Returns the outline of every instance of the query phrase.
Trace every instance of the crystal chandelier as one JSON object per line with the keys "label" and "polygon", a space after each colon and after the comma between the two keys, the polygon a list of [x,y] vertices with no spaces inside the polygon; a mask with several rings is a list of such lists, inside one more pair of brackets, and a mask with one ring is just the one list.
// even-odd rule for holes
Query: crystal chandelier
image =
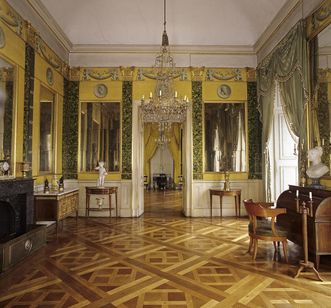
{"label": "crystal chandelier", "polygon": [[175,77],[176,78],[180,76],[176,71],[174,60],[170,53],[168,36],[166,30],[166,0],[164,0],[164,29],[162,37],[162,44],[160,52],[156,57],[154,67],[154,77],[156,80],[156,86],[154,92],[154,96],[151,91],[148,101],[142,96],[141,107],[144,122],[166,123],[166,125],[171,125],[171,123],[180,122],[178,123],[185,121],[189,100],[186,96],[183,98],[178,97],[177,91],[175,91],[173,86]]}

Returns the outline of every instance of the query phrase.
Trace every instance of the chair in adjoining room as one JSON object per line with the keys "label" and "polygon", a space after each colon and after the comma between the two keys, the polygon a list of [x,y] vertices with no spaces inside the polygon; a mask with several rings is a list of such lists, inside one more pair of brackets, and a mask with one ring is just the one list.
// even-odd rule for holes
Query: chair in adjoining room
{"label": "chair in adjoining room", "polygon": [[149,188],[148,176],[145,175],[144,178],[144,186],[147,191]]}
{"label": "chair in adjoining room", "polygon": [[259,202],[255,202],[252,200],[244,200],[244,203],[249,219],[248,231],[250,239],[249,247],[248,252],[250,253],[253,246],[253,252],[252,257],[255,261],[257,253],[258,240],[272,241],[274,245],[275,251],[275,256],[277,251],[277,243],[282,242],[284,257],[286,262],[288,262],[288,254],[287,235],[287,231],[278,226],[277,225],[276,220],[277,216],[282,214],[286,214],[286,208],[269,208],[273,203]]}

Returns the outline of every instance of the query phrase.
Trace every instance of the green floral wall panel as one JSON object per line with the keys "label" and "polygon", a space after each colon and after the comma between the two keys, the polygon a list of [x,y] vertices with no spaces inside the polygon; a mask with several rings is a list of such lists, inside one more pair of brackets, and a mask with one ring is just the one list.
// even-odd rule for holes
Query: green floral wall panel
{"label": "green floral wall panel", "polygon": [[317,111],[318,123],[320,135],[320,140],[322,143],[324,139],[322,162],[328,165],[330,161],[329,156],[330,147],[329,144],[330,128],[329,121],[329,117],[328,94],[328,83],[326,82],[321,82],[320,84],[319,82],[318,94],[317,105],[318,103]]}
{"label": "green floral wall panel", "polygon": [[[4,118],[4,131],[3,142],[4,156],[5,158],[10,157],[10,150],[12,147],[12,137],[13,105],[13,92],[14,86],[13,81],[7,81],[6,84],[6,88],[5,109],[6,115]],[[6,152],[9,151],[8,153]]]}
{"label": "green floral wall panel", "polygon": [[260,114],[257,108],[257,86],[256,82],[247,82],[248,100],[248,138],[249,168],[249,179],[261,179],[262,177],[262,124],[260,120]]}
{"label": "green floral wall panel", "polygon": [[79,81],[69,81],[64,78],[64,92],[63,115],[63,133],[62,156],[62,163],[63,175],[65,179],[77,179],[77,175],[78,145],[78,122],[79,100]]}
{"label": "green floral wall panel", "polygon": [[123,81],[122,90],[123,95],[122,108],[122,179],[131,179],[132,177],[132,118],[132,81]]}
{"label": "green floral wall panel", "polygon": [[[32,162],[32,136],[33,114],[33,109],[34,77],[35,55],[35,51],[30,45],[26,43],[25,50],[25,73],[24,96],[24,113],[23,144],[23,160],[26,162]],[[28,176],[31,176],[31,170],[28,174]]]}
{"label": "green floral wall panel", "polygon": [[203,134],[202,129],[202,108],[203,104],[202,99],[202,81],[192,81],[192,110],[193,132],[193,179],[198,180],[203,179],[203,142],[202,138]]}

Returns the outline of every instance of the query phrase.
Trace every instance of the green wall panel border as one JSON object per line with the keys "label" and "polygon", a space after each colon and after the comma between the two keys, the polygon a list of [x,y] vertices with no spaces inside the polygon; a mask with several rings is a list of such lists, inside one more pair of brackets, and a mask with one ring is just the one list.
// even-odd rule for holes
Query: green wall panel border
{"label": "green wall panel border", "polygon": [[[5,108],[5,112],[6,116],[4,118],[4,132],[3,141],[4,159],[7,159],[11,157],[13,153],[11,153],[12,145],[12,136],[13,114],[13,103],[14,105],[13,96],[14,85],[13,81],[7,81],[6,84],[6,89]],[[11,162],[9,159],[9,164],[11,164]]]}
{"label": "green wall panel border", "polygon": [[192,81],[192,105],[193,139],[193,179],[198,180],[203,179],[203,143],[202,137],[203,139],[202,122],[202,109],[203,105],[202,96],[202,81]]}
{"label": "green wall panel border", "polygon": [[[320,81],[318,91],[317,107],[318,127],[319,125],[320,141],[322,143],[324,139],[323,151],[322,162],[329,166],[330,160],[330,146],[329,139],[330,134],[329,115],[328,91],[328,82],[321,82]],[[314,140],[314,144],[317,145],[317,140]]]}
{"label": "green wall panel border", "polygon": [[122,106],[122,165],[122,179],[132,179],[132,120],[132,88],[133,86],[131,81],[123,81],[122,88],[123,97]]}
{"label": "green wall panel border", "polygon": [[79,100],[79,81],[69,81],[66,79],[64,79],[64,91],[63,114],[63,130],[62,137],[63,135],[62,154],[62,169],[63,175],[65,179],[77,179],[78,159],[78,122]]}
{"label": "green wall panel border", "polygon": [[248,82],[247,85],[248,109],[248,143],[249,165],[249,179],[262,179],[262,124],[260,120],[260,114],[257,108],[257,82]]}
{"label": "green wall panel border", "polygon": [[[25,72],[24,95],[24,117],[23,138],[24,142],[23,143],[23,160],[26,162],[32,162],[32,138],[33,116],[34,83],[35,63],[35,51],[30,45],[26,43],[25,48]],[[33,171],[29,171],[27,176],[31,176]]]}

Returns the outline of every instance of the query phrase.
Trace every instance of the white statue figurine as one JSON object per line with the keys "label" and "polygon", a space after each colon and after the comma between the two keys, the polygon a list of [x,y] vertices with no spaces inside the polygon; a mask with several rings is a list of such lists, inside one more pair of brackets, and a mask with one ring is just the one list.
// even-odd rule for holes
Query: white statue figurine
{"label": "white statue figurine", "polygon": [[97,180],[97,186],[99,187],[103,187],[104,185],[105,176],[107,175],[107,172],[104,166],[104,162],[102,161],[101,160],[98,164],[98,165],[95,169],[99,171],[99,176]]}
{"label": "white statue figurine", "polygon": [[324,175],[329,171],[329,169],[326,165],[321,162],[321,157],[323,153],[323,151],[322,147],[318,146],[316,146],[308,151],[308,158],[312,163],[306,172],[309,178],[314,179],[318,179]]}

